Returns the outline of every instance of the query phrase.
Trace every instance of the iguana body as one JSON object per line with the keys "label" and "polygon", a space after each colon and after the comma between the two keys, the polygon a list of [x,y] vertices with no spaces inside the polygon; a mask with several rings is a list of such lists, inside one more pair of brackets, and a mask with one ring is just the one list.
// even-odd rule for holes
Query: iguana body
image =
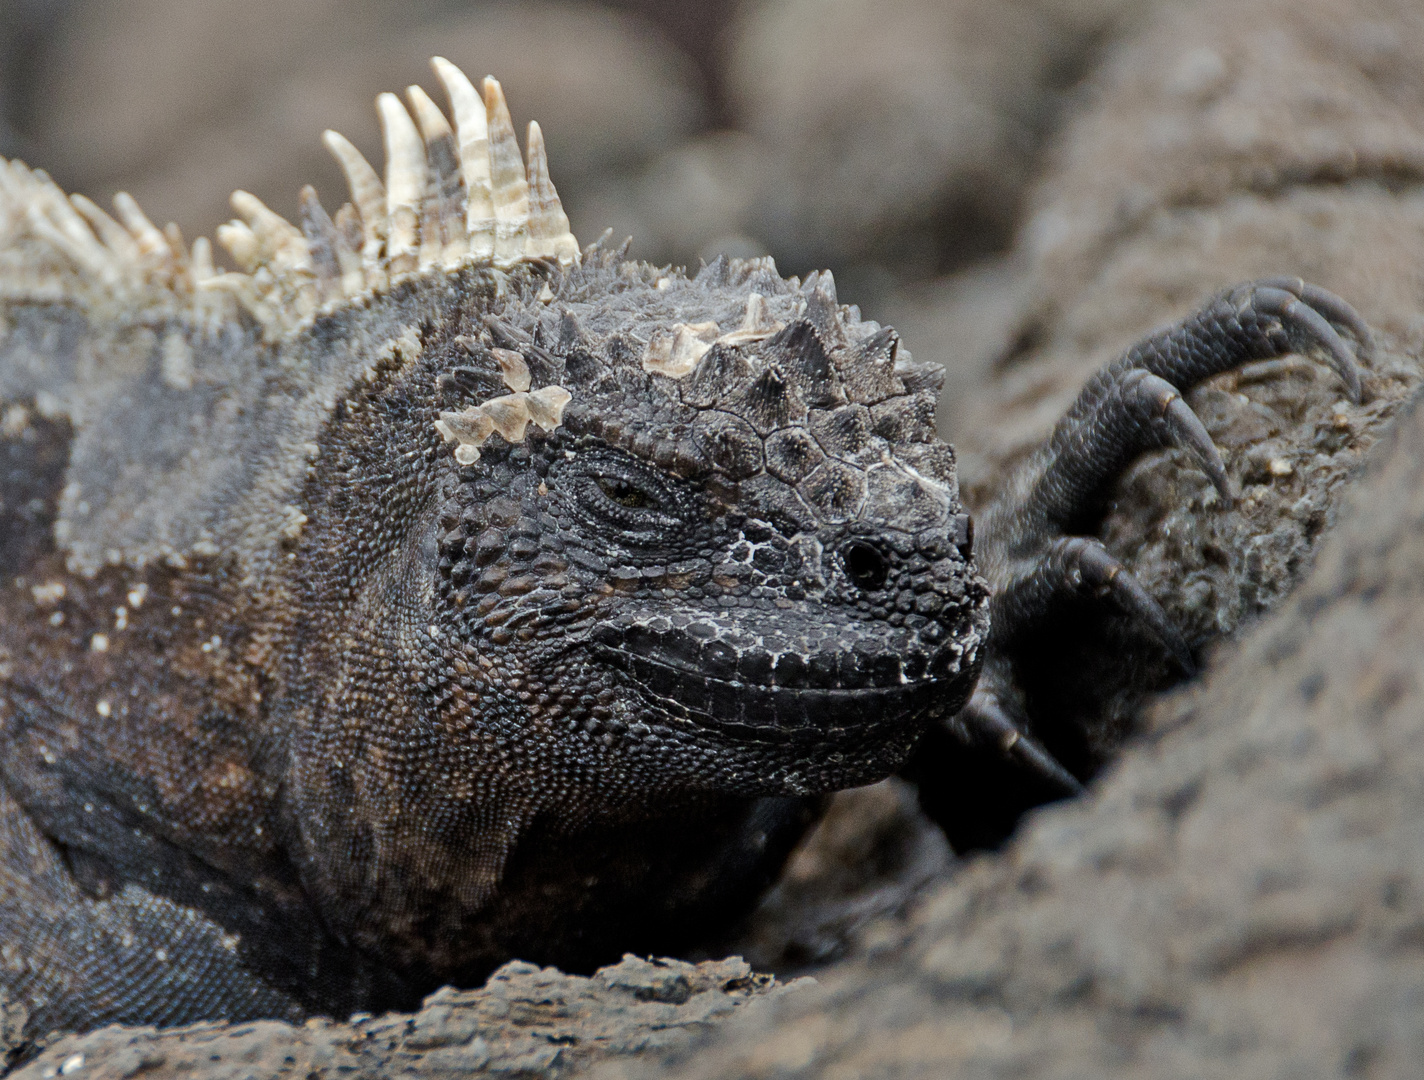
{"label": "iguana body", "polygon": [[746,908],[813,816],[817,795],[896,772],[932,724],[959,739],[958,768],[991,746],[1066,790],[1077,782],[1044,751],[1013,690],[1022,628],[1082,588],[1115,598],[1170,646],[1177,641],[1150,599],[1095,542],[1072,538],[1111,475],[1145,446],[1184,441],[1215,477],[1214,450],[1173,391],[1252,356],[1318,348],[1350,382],[1351,358],[1329,320],[1364,334],[1348,307],[1304,285],[1246,288],[1139,350],[1098,379],[990,521],[993,598],[971,560],[972,526],[958,499],[952,452],[934,436],[937,369],[911,361],[893,334],[838,303],[829,275],[785,281],[768,260],[717,262],[690,279],[572,241],[533,126],[525,166],[497,83],[483,97],[440,61],[456,127],[421,93],[380,99],[388,162],[384,183],[339,135],[327,140],[348,171],[354,204],[331,219],[308,193],[299,230],[240,193],[238,221],[219,234],[244,272],[218,276],[201,241],[191,252],[121,199],[122,226],[14,163],[0,181],[0,399],[4,409],[0,608],[0,942],[0,982],[31,1009],[31,1030],[406,1006],[443,981],[472,982],[509,956],[584,968],[628,950],[671,949]]}

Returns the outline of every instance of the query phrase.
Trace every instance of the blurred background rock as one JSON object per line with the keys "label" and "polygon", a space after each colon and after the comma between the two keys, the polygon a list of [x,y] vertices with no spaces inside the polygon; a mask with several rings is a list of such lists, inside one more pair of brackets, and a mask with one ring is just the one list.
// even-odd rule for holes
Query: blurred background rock
{"label": "blurred background rock", "polygon": [[505,85],[517,122],[538,118],[547,133],[551,165],[578,235],[588,241],[610,226],[647,260],[691,265],[718,254],[774,254],[784,273],[833,268],[845,299],[900,328],[915,355],[947,363],[950,405],[1003,347],[1017,307],[1016,271],[999,258],[1011,245],[1036,163],[1076,83],[1109,43],[1139,20],[1150,0],[424,0],[0,0],[0,152],[46,169],[63,185],[106,203],[115,190],[129,190],[156,220],[177,222],[188,236],[207,234],[230,215],[227,193],[241,186],[291,217],[300,185],[313,181],[331,206],[344,200],[343,185],[318,136],[334,126],[380,161],[373,96],[418,81],[436,91],[426,61],[443,53],[475,76],[495,73]]}

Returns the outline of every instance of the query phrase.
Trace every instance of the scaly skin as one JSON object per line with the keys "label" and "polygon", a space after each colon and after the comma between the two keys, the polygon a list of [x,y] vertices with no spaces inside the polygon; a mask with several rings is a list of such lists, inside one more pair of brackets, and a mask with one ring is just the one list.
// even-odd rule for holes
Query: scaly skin
{"label": "scaly skin", "polygon": [[[747,905],[809,820],[805,797],[881,778],[901,766],[927,721],[956,711],[971,691],[987,626],[987,591],[971,567],[948,449],[933,441],[934,373],[895,358],[896,339],[838,307],[824,280],[803,292],[758,264],[714,264],[690,282],[595,251],[578,270],[465,271],[401,287],[364,310],[322,319],[282,348],[304,358],[322,341],[402,341],[333,405],[295,499],[306,523],[275,552],[223,551],[171,565],[71,573],[53,542],[53,510],[10,539],[35,554],[12,569],[0,633],[9,663],[3,693],[6,787],[42,834],[44,871],[78,885],[74,907],[127,919],[140,943],[108,953],[103,991],[86,983],[73,952],[92,943],[45,937],[48,901],[4,905],[5,940],[25,942],[39,972],[13,982],[43,1026],[404,1005],[443,981],[473,982],[510,955],[582,968],[628,949],[670,949]],[[560,427],[513,444],[492,438],[474,466],[459,466],[432,421],[500,386],[491,348],[520,346],[537,385],[558,382],[574,394]],[[713,349],[682,382],[641,370],[634,343],[694,312],[736,326],[754,290],[784,328],[752,342]],[[151,896],[192,908],[236,943],[207,948],[224,984],[176,1001],[174,978],[150,958],[172,912],[150,913]],[[65,428],[37,419],[26,429],[61,462]],[[42,873],[11,846],[12,877],[28,884]],[[205,950],[187,943],[168,965],[192,971]],[[64,473],[55,468],[45,498],[54,506]]]}
{"label": "scaly skin", "polygon": [[[1018,695],[1017,641],[1069,591],[1099,585],[1152,624],[1155,605],[1120,572],[1063,545],[1110,476],[1144,447],[1186,437],[1211,467],[1211,447],[1176,409],[1161,426],[1163,386],[1129,373],[1140,367],[1185,385],[1251,357],[1322,345],[1348,378],[1350,358],[1320,313],[1351,325],[1326,294],[1257,289],[1258,304],[1150,342],[1095,382],[987,524],[989,587],[976,569],[950,448],[934,437],[937,369],[911,361],[893,334],[838,303],[829,275],[786,281],[767,260],[716,262],[689,280],[600,246],[558,255],[475,256],[440,248],[466,226],[453,136],[416,103],[430,165],[425,208],[404,218],[408,175],[388,173],[389,213],[371,199],[334,222],[309,198],[302,241],[242,201],[257,239],[229,238],[253,274],[230,284],[243,300],[211,299],[179,254],[144,266],[144,288],[96,280],[98,255],[18,217],[10,245],[23,274],[0,302],[1,513],[0,654],[0,986],[30,1009],[29,1031],[407,1007],[442,982],[474,983],[509,956],[585,969],[625,952],[677,950],[747,910],[830,792],[912,767],[922,774],[1008,767],[1004,799],[1032,802],[1034,774],[1071,789],[1074,781],[1043,745],[1053,733]],[[1183,366],[1168,346],[1180,339],[1209,359]],[[163,243],[126,221],[139,246]],[[528,183],[539,201],[534,137]],[[965,710],[983,665],[992,676]],[[545,241],[531,212],[529,250]]]}

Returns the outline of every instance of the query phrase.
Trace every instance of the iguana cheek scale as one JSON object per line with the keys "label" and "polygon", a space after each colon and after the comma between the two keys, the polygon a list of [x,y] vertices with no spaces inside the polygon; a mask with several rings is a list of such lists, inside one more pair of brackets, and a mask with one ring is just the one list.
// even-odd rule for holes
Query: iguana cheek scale
{"label": "iguana cheek scale", "polygon": [[1176,631],[1116,559],[1080,532],[1107,482],[1144,447],[1183,444],[1220,486],[1220,458],[1179,391],[1243,360],[1294,349],[1319,353],[1357,395],[1359,375],[1337,327],[1364,341],[1365,328],[1344,302],[1298,281],[1246,285],[1136,348],[1097,378],[984,520],[981,573],[949,448],[934,435],[940,369],[913,360],[894,334],[839,302],[829,273],[784,280],[769,259],[716,261],[693,276],[632,261],[605,239],[581,250],[569,230],[534,123],[522,157],[500,86],[434,60],[454,124],[419,87],[377,99],[387,151],[384,178],[338,133],[324,138],[346,173],[352,201],[330,216],[309,187],[294,226],[242,191],[218,237],[239,269],[220,273],[208,243],[156,228],[126,195],[115,199],[117,219],[17,162],[0,163],[0,434],[0,985],[29,1009],[31,1030],[406,1007],[443,982],[475,982],[509,956],[585,969],[629,951],[675,950],[743,912],[775,874],[825,793],[896,772],[932,724],[954,733],[958,753],[1000,755],[1059,792],[1079,783],[1045,748],[1053,718],[1034,715],[1014,693],[1022,630],[1064,600],[1088,594],[1129,613],[1190,664]]}

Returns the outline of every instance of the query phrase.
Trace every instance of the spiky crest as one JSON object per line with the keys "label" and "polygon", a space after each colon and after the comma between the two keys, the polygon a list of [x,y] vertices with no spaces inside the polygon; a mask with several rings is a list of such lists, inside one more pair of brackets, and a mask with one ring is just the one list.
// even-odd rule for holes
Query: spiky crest
{"label": "spiky crest", "polygon": [[330,217],[309,187],[303,191],[300,229],[245,191],[234,192],[231,202],[240,217],[218,228],[217,236],[240,270],[216,273],[206,237],[187,248],[174,225],[159,231],[126,193],[115,196],[118,222],[81,195],[67,196],[41,171],[0,159],[0,300],[110,300],[126,305],[207,308],[220,317],[233,301],[256,317],[269,337],[280,337],[307,323],[318,312],[386,288],[403,275],[470,264],[507,268],[529,258],[577,264],[580,251],[550,176],[541,130],[530,123],[526,160],[522,160],[500,83],[486,77],[482,97],[458,67],[437,56],[431,63],[449,98],[455,128],[419,86],[409,87],[410,112],[393,93],[377,98],[386,152],[385,181],[350,142],[332,130],[323,139],[347,177],[352,202]]}

